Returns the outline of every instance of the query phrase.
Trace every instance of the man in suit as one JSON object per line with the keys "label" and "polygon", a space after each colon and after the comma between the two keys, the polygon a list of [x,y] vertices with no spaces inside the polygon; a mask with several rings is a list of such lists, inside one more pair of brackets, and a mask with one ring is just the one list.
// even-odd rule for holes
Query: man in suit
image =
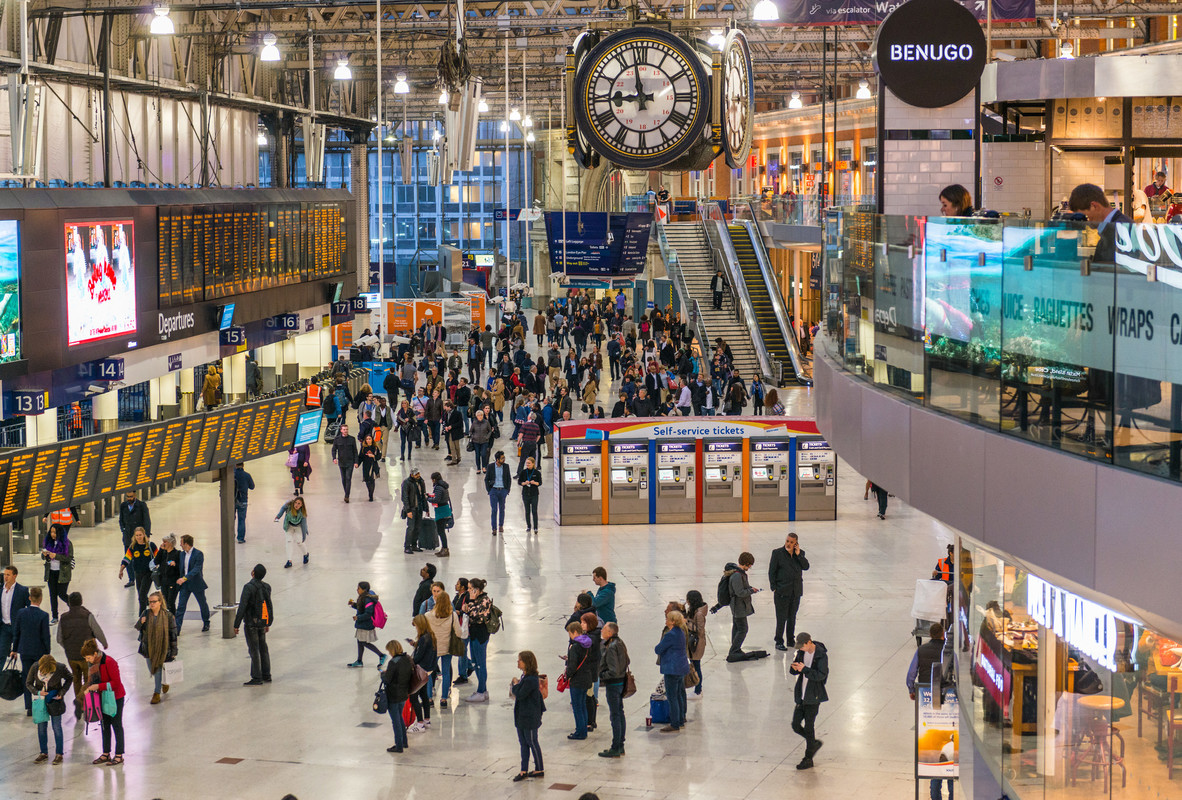
{"label": "man in suit", "polygon": [[332,449],[333,462],[339,467],[344,495],[344,502],[349,503],[353,472],[358,463],[358,449],[357,440],[348,434],[348,425],[340,424],[339,432],[333,442]]}
{"label": "man in suit", "polygon": [[[123,502],[119,508],[119,521],[123,542],[123,553],[129,549],[134,531],[141,526],[150,539],[151,533],[150,515],[146,503],[137,499],[135,491],[127,491]],[[129,574],[129,580],[125,587],[135,586],[134,575]]]}
{"label": "man in suit", "polygon": [[[51,645],[49,615],[39,608],[42,598],[42,587],[32,587],[28,592],[29,605],[21,609],[15,616],[13,623],[13,636],[11,655],[20,656],[22,675],[27,676],[30,670],[35,667],[40,658],[51,653]],[[26,685],[24,699],[27,717],[32,715],[32,697]]]}
{"label": "man in suit", "polygon": [[491,531],[493,536],[503,532],[506,502],[512,483],[512,479],[509,468],[505,461],[505,451],[497,451],[495,455],[495,462],[486,470],[485,479],[485,485],[490,499],[491,513]]}
{"label": "man in suit", "polygon": [[809,570],[809,563],[799,545],[797,534],[789,532],[784,547],[773,550],[769,565],[769,583],[773,592],[776,617],[776,625],[774,637],[776,649],[782,651],[789,649],[783,641],[794,641],[796,617],[803,589],[802,572]]}
{"label": "man in suit", "polygon": [[194,540],[191,535],[186,534],[181,537],[181,546],[183,553],[181,557],[181,576],[177,581],[179,592],[177,603],[176,624],[178,636],[181,630],[186,608],[190,595],[195,596],[202,616],[203,632],[210,631],[210,613],[205,594],[208,587],[203,577],[203,567],[204,557],[202,552],[194,548]]}
{"label": "man in suit", "polygon": [[17,613],[29,605],[29,589],[17,582],[18,570],[16,566],[10,565],[3,569],[3,587],[0,591],[0,654],[8,653],[13,650],[14,624]]}
{"label": "man in suit", "polygon": [[1071,211],[1084,214],[1088,221],[1097,225],[1099,239],[1093,255],[1093,262],[1114,263],[1116,253],[1116,228],[1114,223],[1132,223],[1131,219],[1116,208],[1111,206],[1103,190],[1098,185],[1083,183],[1074,188],[1069,196],[1068,205]]}

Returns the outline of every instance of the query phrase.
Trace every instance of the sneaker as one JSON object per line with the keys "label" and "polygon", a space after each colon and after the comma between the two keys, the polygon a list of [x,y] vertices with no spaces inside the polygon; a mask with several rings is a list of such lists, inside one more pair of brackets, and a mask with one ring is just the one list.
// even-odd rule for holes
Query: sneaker
{"label": "sneaker", "polygon": [[448,707],[448,703],[447,699],[441,699],[438,707],[442,710],[446,710]]}
{"label": "sneaker", "polygon": [[387,748],[387,752],[392,753],[399,753],[403,752],[403,747],[396,745],[391,747]]}
{"label": "sneaker", "polygon": [[468,702],[476,703],[481,702],[488,702],[489,696],[487,692],[476,692],[464,699]]}
{"label": "sneaker", "polygon": [[430,727],[431,723],[431,722],[430,718],[428,718],[422,722],[425,727]]}
{"label": "sneaker", "polygon": [[291,561],[287,561],[284,565],[284,568],[292,568],[293,565]]}
{"label": "sneaker", "polygon": [[34,763],[43,763],[49,760],[49,756],[45,753],[41,753],[34,759]]}
{"label": "sneaker", "polygon": [[64,759],[63,754],[59,753],[53,758],[52,765],[61,765]]}
{"label": "sneaker", "polygon": [[384,665],[387,659],[387,655],[382,654],[379,659],[378,669],[381,669]]}
{"label": "sneaker", "polygon": [[464,685],[469,683],[469,679],[466,676],[455,679],[453,682],[453,685]]}
{"label": "sneaker", "polygon": [[421,733],[426,731],[426,726],[420,722],[416,722],[406,729],[408,733]]}
{"label": "sneaker", "polygon": [[347,664],[347,667],[352,668],[359,668],[363,667],[363,662],[360,660],[358,660]]}

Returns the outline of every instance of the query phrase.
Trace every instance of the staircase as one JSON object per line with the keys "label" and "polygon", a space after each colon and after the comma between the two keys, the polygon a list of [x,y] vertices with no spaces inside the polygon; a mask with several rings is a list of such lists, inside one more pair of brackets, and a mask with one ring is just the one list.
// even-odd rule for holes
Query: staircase
{"label": "staircase", "polygon": [[756,326],[771,359],[783,365],[782,385],[790,385],[796,382],[796,375],[789,350],[775,313],[767,284],[747,228],[741,225],[727,225],[727,227],[753,308]]}
{"label": "staircase", "polygon": [[721,310],[713,310],[710,282],[714,274],[713,256],[707,236],[701,222],[677,222],[664,225],[669,244],[674,249],[690,295],[685,301],[692,299],[697,301],[702,314],[703,323],[710,342],[703,346],[703,356],[707,361],[712,357],[715,338],[723,338],[731,348],[735,365],[746,379],[760,372],[750,330],[741,324],[730,293],[725,293]]}

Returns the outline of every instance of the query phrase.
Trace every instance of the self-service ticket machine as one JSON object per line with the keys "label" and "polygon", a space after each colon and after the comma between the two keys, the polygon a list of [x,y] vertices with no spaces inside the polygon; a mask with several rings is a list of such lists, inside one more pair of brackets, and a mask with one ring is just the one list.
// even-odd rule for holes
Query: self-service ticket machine
{"label": "self-service ticket machine", "polygon": [[795,501],[796,509],[795,520],[836,520],[836,454],[825,440],[800,438],[797,442],[796,475],[797,484]]}
{"label": "self-service ticket machine", "polygon": [[742,504],[745,478],[742,474],[742,458],[743,444],[741,439],[725,440],[704,439],[703,444],[703,475],[702,522],[727,521],[742,521]]}
{"label": "self-service ticket machine", "polygon": [[558,469],[560,524],[600,524],[602,520],[601,450],[603,446],[602,441],[576,439],[572,440],[561,440]]}
{"label": "self-service ticket machine", "polygon": [[752,438],[750,444],[749,512],[748,517],[750,521],[771,521],[791,519],[791,500],[793,475],[791,460],[792,451],[790,438],[784,437],[779,439]]}
{"label": "self-service ticket machine", "polygon": [[609,523],[649,523],[649,498],[650,488],[648,440],[621,441],[609,441]]}
{"label": "self-service ticket machine", "polygon": [[696,518],[696,477],[695,472],[696,440],[672,441],[662,439],[656,443],[656,519],[657,523],[674,522],[694,522]]}

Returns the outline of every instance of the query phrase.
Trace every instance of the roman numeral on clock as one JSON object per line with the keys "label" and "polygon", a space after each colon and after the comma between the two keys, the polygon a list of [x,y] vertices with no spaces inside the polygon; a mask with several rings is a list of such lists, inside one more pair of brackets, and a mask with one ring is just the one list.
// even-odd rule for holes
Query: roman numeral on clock
{"label": "roman numeral on clock", "polygon": [[670,113],[667,119],[667,121],[671,122],[679,128],[684,127],[689,121],[689,116],[679,111],[675,110]]}
{"label": "roman numeral on clock", "polygon": [[596,114],[596,121],[600,128],[605,128],[609,124],[615,120],[615,114],[609,109]]}

